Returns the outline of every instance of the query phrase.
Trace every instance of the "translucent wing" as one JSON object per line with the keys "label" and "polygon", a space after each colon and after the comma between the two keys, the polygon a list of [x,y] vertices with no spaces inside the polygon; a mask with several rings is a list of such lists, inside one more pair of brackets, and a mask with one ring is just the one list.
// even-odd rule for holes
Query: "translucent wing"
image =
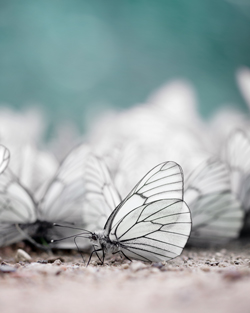
{"label": "translucent wing", "polygon": [[82,144],[71,151],[59,167],[57,172],[44,191],[44,195],[39,204],[39,219],[43,221],[52,222],[65,222],[83,225],[83,219],[82,206],[85,198],[84,170],[87,156],[90,151],[88,146]]}
{"label": "translucent wing", "polygon": [[193,225],[189,243],[194,244],[223,243],[231,239],[237,238],[241,229],[244,215],[239,202],[231,191],[230,182],[230,175],[229,170],[225,164],[218,160],[214,159],[210,159],[201,164],[190,176],[186,183],[185,200],[189,205],[192,215],[192,221]]}
{"label": "translucent wing", "polygon": [[119,241],[121,249],[127,257],[140,260],[156,262],[163,261],[167,261],[180,255],[189,237],[191,229],[191,218],[189,210],[186,204],[182,200],[172,199],[166,200],[159,200],[147,205],[143,205],[132,210],[111,230],[110,239]]}
{"label": "translucent wing", "polygon": [[113,228],[130,210],[145,204],[148,204],[159,200],[166,199],[183,199],[183,174],[182,170],[180,166],[174,162],[170,162],[172,161],[160,164],[151,170],[132,190],[129,194],[112,213],[107,222],[105,226],[105,230],[106,234],[109,234],[112,226]]}
{"label": "translucent wing", "polygon": [[33,193],[35,193],[40,186],[44,183],[51,179],[55,173],[58,166],[58,162],[55,159],[52,154],[42,151],[38,150],[33,144],[27,144],[13,151],[12,156],[10,167],[12,171],[22,184],[25,187]]}
{"label": "translucent wing", "polygon": [[25,238],[24,234],[20,233],[15,224],[0,223],[0,247],[6,246],[11,244],[16,243],[25,239]]}
{"label": "translucent wing", "polygon": [[250,141],[246,133],[240,130],[237,130],[230,136],[227,142],[225,154],[225,158],[230,168],[230,171],[232,187],[233,192],[236,194],[242,205],[245,211],[249,211],[250,207]]}
{"label": "translucent wing", "polygon": [[[81,144],[71,151],[62,162],[53,178],[39,190],[39,194],[36,195],[36,198],[40,197],[38,208],[38,212],[39,220],[48,223],[47,231],[46,234],[47,240],[55,240],[59,238],[73,236],[78,233],[76,230],[60,227],[49,227],[54,223],[62,224],[66,226],[70,226],[74,225],[82,228],[86,226],[84,221],[83,212],[83,205],[86,193],[84,174],[87,157],[90,152],[90,148],[86,144]],[[67,239],[69,240],[64,240],[56,244],[55,248],[76,248],[73,240]],[[80,248],[85,248],[86,244],[84,241]]]}
{"label": "translucent wing", "polygon": [[[15,209],[10,209],[13,204],[18,202],[13,199],[13,195],[11,191],[11,186],[10,188],[11,183],[10,174],[9,175],[5,175],[6,179],[4,184],[4,179],[2,179],[1,198],[1,204],[0,211],[2,215],[0,219],[0,247],[14,243],[24,239],[24,236],[20,233],[15,225],[6,223],[9,217],[10,221],[15,221],[20,220],[19,212]],[[8,149],[0,144],[0,174],[2,174],[8,166],[10,158],[10,153]],[[8,208],[7,202],[10,206]],[[24,213],[24,220],[26,220]],[[9,176],[9,179],[6,178]],[[2,223],[3,220],[5,223]],[[17,188],[21,186],[17,186]]]}
{"label": "translucent wing", "polygon": [[12,174],[8,168],[0,176],[0,246],[5,246],[21,240],[25,238],[24,234],[19,232],[18,228],[18,224],[27,224],[35,222],[37,218],[36,205],[32,197],[29,193],[20,183],[16,177]]}
{"label": "translucent wing", "polygon": [[84,175],[86,195],[83,205],[84,220],[86,224],[86,228],[91,231],[95,231],[102,230],[108,218],[112,212],[118,205],[121,201],[121,199],[113,184],[110,174],[104,162],[100,159],[93,155],[90,155],[87,160]]}
{"label": "translucent wing", "polygon": [[131,192],[112,214],[106,224],[105,231],[110,230],[108,234],[111,241],[118,241],[122,252],[128,257],[148,261],[166,261],[179,255],[182,251],[188,239],[191,229],[191,218],[189,210],[186,204],[182,201],[183,195],[183,175],[180,166],[174,162],[165,162],[152,169],[135,187]]}
{"label": "translucent wing", "polygon": [[6,168],[5,172],[0,175],[0,223],[7,223],[11,224],[20,223],[33,223],[36,219],[36,206],[31,195],[29,193],[19,182],[17,178]]}
{"label": "translucent wing", "polygon": [[8,149],[5,146],[1,145],[0,146],[0,174],[4,172],[8,165],[10,160],[10,153]]}

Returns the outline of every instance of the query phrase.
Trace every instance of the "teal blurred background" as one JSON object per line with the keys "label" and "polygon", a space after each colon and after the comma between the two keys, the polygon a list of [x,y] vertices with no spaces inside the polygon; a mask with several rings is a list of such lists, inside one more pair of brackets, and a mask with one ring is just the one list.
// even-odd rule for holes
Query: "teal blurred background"
{"label": "teal blurred background", "polygon": [[190,1],[130,0],[123,1],[111,0],[44,0],[40,1],[28,0],[0,0],[0,102],[18,108],[26,107],[35,104],[45,109],[51,122],[55,123],[60,120],[71,119],[84,129],[83,121],[108,107],[129,107],[139,102],[143,102],[152,91],[170,79],[183,78],[190,80],[197,90],[201,113],[205,116],[209,116],[220,106],[229,103],[246,111],[246,106],[238,90],[235,79],[235,73],[239,66],[250,66],[250,0],[194,0]]}

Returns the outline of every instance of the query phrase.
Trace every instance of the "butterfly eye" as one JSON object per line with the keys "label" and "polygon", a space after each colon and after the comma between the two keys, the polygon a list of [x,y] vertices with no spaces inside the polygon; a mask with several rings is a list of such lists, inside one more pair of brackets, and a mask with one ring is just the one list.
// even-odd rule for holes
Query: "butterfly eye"
{"label": "butterfly eye", "polygon": [[97,235],[96,234],[92,234],[92,238],[91,239],[96,241],[97,239]]}

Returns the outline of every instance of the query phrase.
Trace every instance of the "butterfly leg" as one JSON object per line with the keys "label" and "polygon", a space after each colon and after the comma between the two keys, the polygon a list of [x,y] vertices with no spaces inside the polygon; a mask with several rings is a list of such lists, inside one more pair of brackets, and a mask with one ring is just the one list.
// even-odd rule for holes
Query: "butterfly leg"
{"label": "butterfly leg", "polygon": [[104,264],[105,254],[104,249],[102,249],[103,255],[102,266]]}
{"label": "butterfly leg", "polygon": [[102,250],[104,249],[100,249],[96,250],[93,246],[94,249],[91,253],[88,261],[86,267],[88,266],[90,262],[94,252],[95,253],[96,253],[97,256],[100,262],[103,264],[103,262],[100,258],[97,252]]}

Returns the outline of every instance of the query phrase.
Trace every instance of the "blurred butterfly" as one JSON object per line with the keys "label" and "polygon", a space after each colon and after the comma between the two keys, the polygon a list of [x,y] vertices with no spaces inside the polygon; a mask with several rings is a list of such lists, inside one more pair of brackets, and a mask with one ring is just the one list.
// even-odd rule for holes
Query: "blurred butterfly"
{"label": "blurred butterfly", "polygon": [[230,170],[232,190],[239,200],[245,213],[245,222],[243,227],[242,234],[250,234],[250,139],[245,131],[237,129],[229,137],[226,145],[225,154],[225,159],[229,166]]}
{"label": "blurred butterfly", "polygon": [[167,162],[160,164],[154,168],[143,178],[139,182],[122,202],[119,196],[113,185],[108,171],[103,162],[99,159],[93,156],[88,161],[86,168],[85,178],[86,182],[86,197],[84,207],[85,213],[84,218],[89,226],[89,230],[84,230],[73,238],[84,238],[89,240],[93,246],[93,250],[90,256],[89,262],[94,252],[103,264],[106,255],[113,255],[118,254],[130,260],[133,259],[156,262],[161,261],[167,261],[180,255],[189,237],[191,229],[191,218],[189,208],[183,200],[183,175],[181,167],[174,162]]}
{"label": "blurred butterfly", "polygon": [[[67,157],[63,160],[53,178],[40,186],[40,188],[34,195],[8,167],[0,176],[0,246],[5,246],[26,239],[35,245],[41,248],[48,248],[47,242],[51,240],[52,236],[57,238],[62,236],[71,235],[76,232],[72,230],[58,230],[53,227],[54,222],[77,224],[83,226],[83,222],[82,205],[85,193],[83,179],[84,163],[89,152],[89,148],[85,145],[80,145],[71,151]],[[1,162],[0,169],[6,167],[6,157],[9,161],[8,153],[0,151]],[[72,243],[66,241],[59,246],[67,249],[75,246]]]}
{"label": "blurred butterfly", "polygon": [[192,216],[192,232],[188,243],[193,245],[216,244],[221,244],[238,237],[240,231],[242,226],[244,214],[240,203],[231,191],[230,172],[225,163],[215,158],[211,158],[199,165],[193,172],[186,181],[185,200],[188,204],[190,208]]}
{"label": "blurred butterfly", "polygon": [[2,174],[8,166],[10,159],[10,154],[9,150],[5,147],[6,146],[0,145],[0,174]]}

